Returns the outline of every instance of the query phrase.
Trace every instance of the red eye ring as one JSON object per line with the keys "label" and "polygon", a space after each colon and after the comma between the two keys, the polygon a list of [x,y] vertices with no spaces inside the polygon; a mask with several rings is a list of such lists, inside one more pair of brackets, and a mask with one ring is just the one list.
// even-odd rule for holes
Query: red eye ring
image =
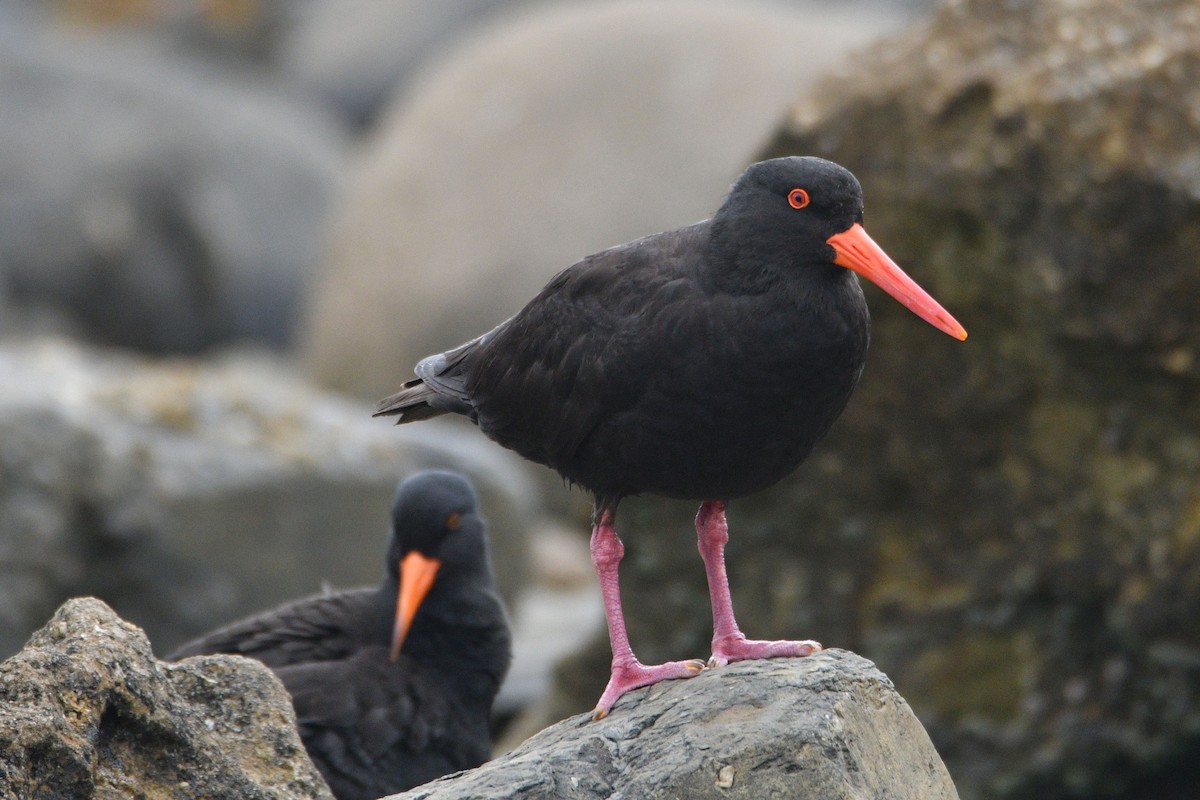
{"label": "red eye ring", "polygon": [[457,512],[452,512],[448,517],[446,521],[446,527],[451,530],[457,530],[460,525],[460,514]]}
{"label": "red eye ring", "polygon": [[810,197],[808,192],[802,188],[793,188],[789,193],[787,199],[792,208],[799,210],[807,206],[810,202]]}

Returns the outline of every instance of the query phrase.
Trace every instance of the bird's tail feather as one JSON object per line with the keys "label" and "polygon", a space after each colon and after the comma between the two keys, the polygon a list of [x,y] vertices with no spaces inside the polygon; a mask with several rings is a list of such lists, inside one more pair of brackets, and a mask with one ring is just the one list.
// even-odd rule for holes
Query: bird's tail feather
{"label": "bird's tail feather", "polygon": [[397,425],[431,418],[447,413],[446,409],[433,407],[429,402],[437,397],[438,393],[426,385],[423,379],[418,378],[405,383],[398,392],[380,401],[372,417],[397,416]]}

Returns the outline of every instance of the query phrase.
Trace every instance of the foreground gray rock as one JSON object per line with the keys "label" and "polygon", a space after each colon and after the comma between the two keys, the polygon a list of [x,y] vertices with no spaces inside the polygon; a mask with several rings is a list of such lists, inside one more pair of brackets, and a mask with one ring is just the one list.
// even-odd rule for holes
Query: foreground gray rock
{"label": "foreground gray rock", "polygon": [[230,657],[197,658],[175,666],[156,661],[144,634],[98,600],[88,598],[69,601],[31,639],[25,649],[0,666],[0,797],[79,798],[161,797],[186,798],[238,797],[259,800],[331,800],[332,796],[309,759],[297,734],[290,698],[271,671],[254,661]]}
{"label": "foreground gray rock", "polygon": [[0,654],[9,654],[68,597],[86,594],[102,597],[126,618],[144,627],[163,652],[216,625],[320,590],[323,582],[341,588],[377,583],[382,573],[391,498],[398,479],[425,467],[455,468],[475,482],[492,534],[493,557],[507,597],[511,600],[528,564],[524,543],[536,499],[519,461],[472,432],[430,424],[399,429],[369,417],[370,407],[315,390],[274,357],[243,352],[205,363],[182,360],[164,362],[90,348],[62,340],[47,339],[26,343],[0,343],[0,624]]}
{"label": "foreground gray rock", "polygon": [[446,777],[394,797],[412,800],[596,798],[670,799],[807,797],[820,798],[888,798],[892,800],[954,800],[958,795],[928,736],[889,680],[865,659],[844,651],[828,651],[809,658],[745,662],[705,672],[691,680],[667,682],[626,695],[607,719],[594,723],[588,714],[572,717],[536,735],[515,750],[475,770]]}

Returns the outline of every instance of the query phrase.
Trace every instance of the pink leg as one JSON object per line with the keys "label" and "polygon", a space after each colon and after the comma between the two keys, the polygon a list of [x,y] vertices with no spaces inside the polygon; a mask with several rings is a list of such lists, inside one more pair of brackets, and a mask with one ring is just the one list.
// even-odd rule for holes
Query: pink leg
{"label": "pink leg", "polygon": [[747,640],[735,621],[724,558],[724,549],[729,537],[724,503],[720,501],[705,501],[701,506],[696,518],[699,551],[704,562],[708,581],[713,615],[714,633],[712,643],[712,655],[708,663],[710,668],[741,660],[787,656],[796,657],[808,656],[821,649],[821,645],[814,641],[775,641]]}
{"label": "pink leg", "polygon": [[593,713],[593,719],[603,719],[617,699],[627,691],[667,679],[691,677],[703,669],[704,663],[698,660],[676,661],[653,666],[645,666],[638,661],[631,650],[621,608],[618,579],[618,566],[624,552],[624,548],[613,527],[613,512],[606,510],[601,513],[592,533],[591,544],[592,556],[599,578],[613,655],[611,677]]}

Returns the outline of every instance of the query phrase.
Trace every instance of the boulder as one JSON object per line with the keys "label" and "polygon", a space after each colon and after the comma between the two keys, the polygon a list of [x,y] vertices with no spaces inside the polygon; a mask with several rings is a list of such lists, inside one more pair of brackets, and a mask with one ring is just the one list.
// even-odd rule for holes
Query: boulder
{"label": "boulder", "polygon": [[792,7],[777,2],[623,2],[546,4],[469,37],[417,79],[384,116],[349,180],[311,296],[305,339],[309,369],[321,383],[376,399],[396,389],[418,359],[476,336],[514,313],[559,270],[592,252],[710,215],[733,180],[775,127],[789,100],[826,67],[895,23],[897,16],[881,10]]}
{"label": "boulder", "polygon": [[665,800],[671,798],[712,799],[792,797],[957,800],[954,785],[921,725],[885,675],[864,659],[846,651],[827,651],[809,658],[743,662],[703,673],[686,681],[670,681],[626,694],[605,720],[593,721],[588,713],[572,717],[539,733],[514,750],[474,770],[447,776],[392,798],[435,800],[469,797],[481,800],[545,800],[623,797]]}
{"label": "boulder", "polygon": [[402,91],[423,66],[439,54],[453,49],[453,43],[493,14],[524,4],[525,0],[405,0],[324,0],[306,3],[280,37],[273,59],[276,68],[304,90],[312,93],[360,130],[372,125],[395,92]]}
{"label": "boulder", "polygon": [[[966,326],[971,337],[960,345],[927,326],[877,289],[866,287],[874,319],[872,345],[860,388],[830,435],[795,476],[767,493],[730,504],[729,567],[735,605],[748,636],[804,638],[853,648],[878,663],[912,704],[967,798],[1188,797],[1200,776],[1194,757],[1200,726],[1200,431],[1200,268],[1200,9],[1191,1],[1048,0],[1001,3],[967,0],[945,4],[937,15],[803,95],[763,158],[796,152],[824,156],[850,167],[865,186],[868,230],[879,243]],[[624,578],[634,648],[647,661],[705,655],[711,633],[703,576],[690,523],[693,505],[647,501],[623,507],[618,522],[628,545]],[[570,698],[557,712],[579,711],[594,701],[607,676],[607,643],[599,640],[586,658],[559,670]]]}
{"label": "boulder", "polygon": [[6,154],[0,165],[0,277],[11,305],[46,311],[64,329],[97,341],[159,353],[196,352],[220,343],[250,339],[282,347],[291,341],[296,312],[323,240],[325,219],[342,170],[346,143],[342,127],[319,106],[286,99],[280,91],[204,62],[184,57],[164,43],[134,36],[74,38],[11,20],[0,31],[0,150]]}
{"label": "boulder", "polygon": [[198,658],[176,665],[156,661],[143,631],[117,617],[107,605],[90,597],[68,601],[19,653],[0,664],[0,796],[70,798],[166,797],[181,798],[241,797],[262,800],[332,800],[332,796],[302,747],[289,695],[268,668],[254,661],[235,657]]}
{"label": "boulder", "polygon": [[399,479],[422,468],[458,468],[474,481],[490,524],[493,556],[503,591],[511,601],[526,575],[525,533],[535,520],[536,493],[517,458],[456,427],[427,424],[399,430],[369,416],[370,407],[318,391],[299,379],[283,361],[264,353],[232,352],[210,362],[158,361],[91,348],[61,340],[43,339],[21,344],[0,342],[0,601],[0,653],[12,653],[64,598],[85,593],[102,597],[126,617],[145,627],[163,651],[223,623],[320,590],[324,582],[339,588],[378,583],[383,570],[392,496]]}

